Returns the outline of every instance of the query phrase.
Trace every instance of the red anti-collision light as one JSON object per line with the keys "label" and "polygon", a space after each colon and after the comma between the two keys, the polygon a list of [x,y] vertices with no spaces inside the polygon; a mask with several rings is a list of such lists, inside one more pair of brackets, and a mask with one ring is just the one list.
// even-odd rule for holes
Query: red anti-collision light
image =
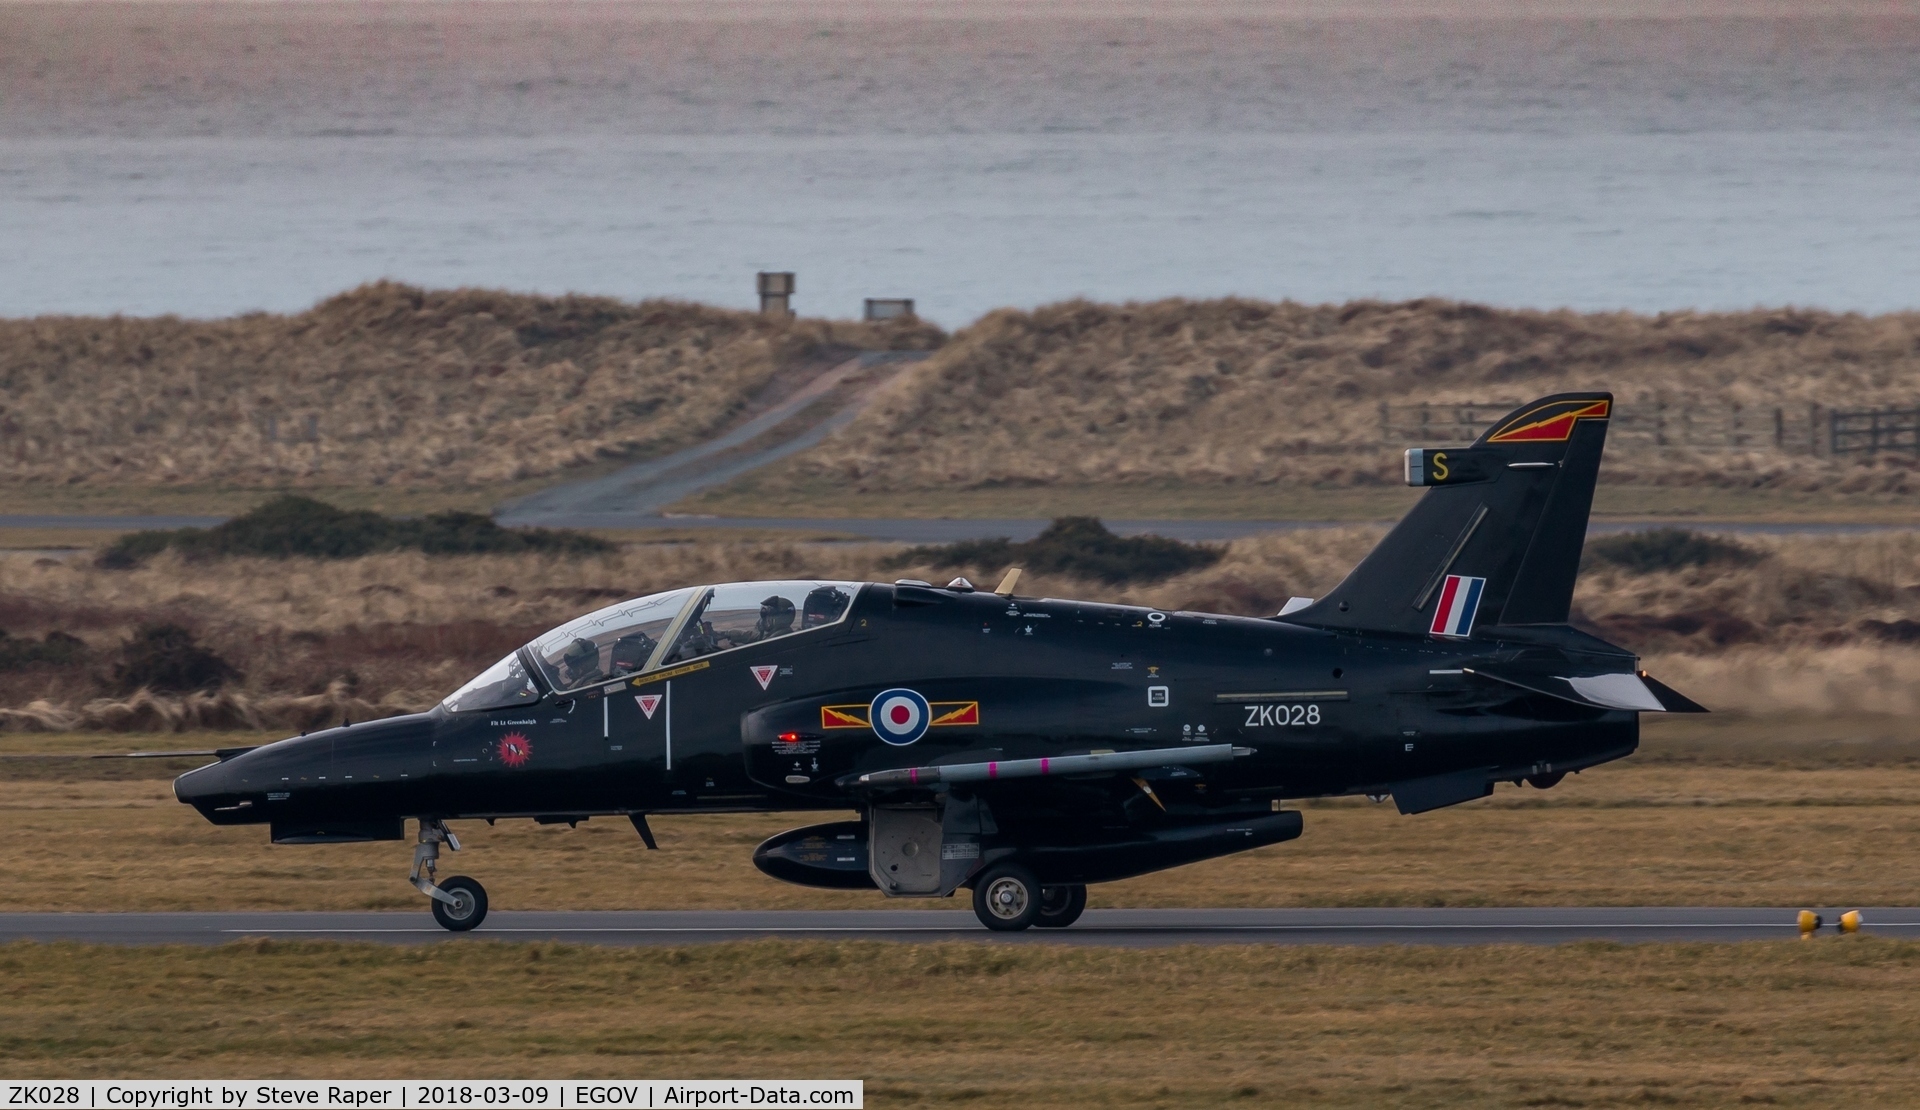
{"label": "red anti-collision light", "polygon": [[788,743],[793,743],[800,740],[800,734],[796,732],[785,732],[778,735],[777,739],[781,742]]}

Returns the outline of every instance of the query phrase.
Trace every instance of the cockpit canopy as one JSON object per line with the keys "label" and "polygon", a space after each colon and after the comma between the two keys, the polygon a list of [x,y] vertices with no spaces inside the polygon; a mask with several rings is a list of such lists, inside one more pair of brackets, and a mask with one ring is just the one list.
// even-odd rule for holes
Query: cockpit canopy
{"label": "cockpit canopy", "polygon": [[834,625],[844,620],[862,583],[816,580],[735,583],[688,588],[649,595],[612,605],[576,619],[538,638],[482,673],[442,702],[448,711],[470,711],[530,704],[541,697],[541,683],[555,692],[571,691],[712,654]]}

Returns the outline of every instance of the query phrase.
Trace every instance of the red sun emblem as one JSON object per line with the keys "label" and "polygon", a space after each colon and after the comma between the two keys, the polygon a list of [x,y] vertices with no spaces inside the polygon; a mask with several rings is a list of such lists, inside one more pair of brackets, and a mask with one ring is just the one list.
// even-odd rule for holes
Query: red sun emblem
{"label": "red sun emblem", "polygon": [[529,761],[531,754],[531,744],[527,737],[517,731],[505,735],[499,739],[497,751],[501,762],[510,767],[521,767]]}

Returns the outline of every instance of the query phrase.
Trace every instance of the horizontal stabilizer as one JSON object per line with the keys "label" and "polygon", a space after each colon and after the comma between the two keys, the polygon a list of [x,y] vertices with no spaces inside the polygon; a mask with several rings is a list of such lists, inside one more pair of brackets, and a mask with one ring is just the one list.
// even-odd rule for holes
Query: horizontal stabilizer
{"label": "horizontal stabilizer", "polygon": [[1618,672],[1567,675],[1518,667],[1493,665],[1464,667],[1466,673],[1477,677],[1594,708],[1629,711],[1698,713],[1707,712],[1705,708],[1642,673]]}
{"label": "horizontal stabilizer", "polygon": [[138,751],[123,753],[104,753],[94,755],[88,758],[101,759],[150,759],[204,757],[213,756],[222,762],[254,750],[259,745],[207,749]]}

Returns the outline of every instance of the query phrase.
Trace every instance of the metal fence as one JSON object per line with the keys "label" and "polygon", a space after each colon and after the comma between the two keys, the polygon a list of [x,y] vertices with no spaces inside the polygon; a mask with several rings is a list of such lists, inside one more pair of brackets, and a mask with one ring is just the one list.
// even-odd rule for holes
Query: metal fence
{"label": "metal fence", "polygon": [[1879,410],[1833,411],[1829,413],[1829,450],[1832,455],[1861,454],[1873,455],[1882,452],[1901,452],[1920,455],[1920,409],[1883,409]]}

